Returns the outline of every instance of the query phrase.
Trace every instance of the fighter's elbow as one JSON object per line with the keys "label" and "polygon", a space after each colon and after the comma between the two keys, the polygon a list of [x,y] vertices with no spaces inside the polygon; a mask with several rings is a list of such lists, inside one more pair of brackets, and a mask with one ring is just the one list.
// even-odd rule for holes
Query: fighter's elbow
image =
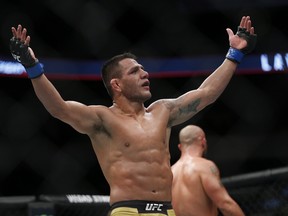
{"label": "fighter's elbow", "polygon": [[52,107],[48,109],[47,109],[51,116],[58,119],[63,120],[67,118],[68,114],[67,108],[66,110],[63,106],[55,106],[53,107]]}

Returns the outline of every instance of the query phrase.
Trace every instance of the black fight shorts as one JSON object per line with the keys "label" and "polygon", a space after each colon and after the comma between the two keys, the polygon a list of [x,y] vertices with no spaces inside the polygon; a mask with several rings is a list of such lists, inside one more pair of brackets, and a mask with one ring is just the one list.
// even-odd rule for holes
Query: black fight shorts
{"label": "black fight shorts", "polygon": [[110,216],[176,216],[174,211],[170,202],[163,202],[149,201],[133,200],[131,201],[123,201],[114,203],[111,207],[110,212]]}

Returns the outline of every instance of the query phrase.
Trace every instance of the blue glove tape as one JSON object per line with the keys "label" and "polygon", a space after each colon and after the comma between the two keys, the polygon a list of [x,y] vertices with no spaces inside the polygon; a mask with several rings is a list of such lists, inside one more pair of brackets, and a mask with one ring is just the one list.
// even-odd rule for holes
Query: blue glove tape
{"label": "blue glove tape", "polygon": [[34,66],[26,68],[25,68],[29,78],[32,79],[36,78],[43,74],[44,72],[43,65],[39,62],[37,62]]}
{"label": "blue glove tape", "polygon": [[244,53],[237,49],[230,47],[227,54],[226,53],[226,58],[239,64],[239,62],[240,64],[244,56]]}

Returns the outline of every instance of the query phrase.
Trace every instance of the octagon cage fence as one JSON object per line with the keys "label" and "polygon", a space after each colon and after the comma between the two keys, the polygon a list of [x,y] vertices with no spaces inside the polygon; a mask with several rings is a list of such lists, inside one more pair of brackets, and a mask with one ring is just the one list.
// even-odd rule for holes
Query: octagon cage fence
{"label": "octagon cage fence", "polygon": [[[288,216],[288,167],[281,167],[283,168],[271,169],[258,172],[224,178],[221,180],[229,193],[239,204],[247,216]],[[105,216],[109,215],[109,196],[105,195],[97,195],[69,194],[68,195],[58,196],[49,195],[31,196],[20,196],[0,197],[0,216],[83,216]]]}

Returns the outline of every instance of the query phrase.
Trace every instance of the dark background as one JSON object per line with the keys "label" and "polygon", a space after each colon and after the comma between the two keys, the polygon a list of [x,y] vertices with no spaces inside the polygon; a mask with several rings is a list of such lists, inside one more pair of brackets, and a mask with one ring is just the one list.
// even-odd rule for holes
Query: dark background
{"label": "dark background", "polygon": [[[0,57],[10,57],[8,45],[11,35],[10,28],[20,23],[27,28],[32,38],[31,45],[39,58],[81,59],[102,60],[125,51],[131,51],[139,57],[165,58],[170,57],[193,57],[213,54],[225,56],[229,46],[227,34],[225,30],[228,26],[235,31],[242,15],[250,15],[258,37],[258,42],[253,54],[270,53],[286,53],[288,49],[287,1],[216,1],[203,0],[199,2],[185,0],[173,1],[134,1],[106,0],[100,1],[68,0],[30,1],[2,1],[0,9]],[[0,195],[75,194],[109,194],[109,190],[87,136],[75,132],[71,127],[51,117],[35,96],[30,81],[24,78],[0,77]],[[235,75],[225,91],[215,103],[209,106],[188,122],[173,128],[171,136],[171,164],[179,158],[177,147],[179,130],[187,124],[197,124],[206,131],[209,148],[207,157],[216,162],[220,169],[222,177],[226,177],[287,166],[288,159],[287,92],[287,71],[280,73],[241,75]],[[58,80],[54,79],[53,83],[65,99],[74,100],[87,104],[96,104],[111,105],[111,101],[107,94],[101,81],[97,80]],[[197,88],[207,76],[192,77],[151,78],[152,99],[147,101],[147,105],[160,98],[176,97],[191,89]]]}

